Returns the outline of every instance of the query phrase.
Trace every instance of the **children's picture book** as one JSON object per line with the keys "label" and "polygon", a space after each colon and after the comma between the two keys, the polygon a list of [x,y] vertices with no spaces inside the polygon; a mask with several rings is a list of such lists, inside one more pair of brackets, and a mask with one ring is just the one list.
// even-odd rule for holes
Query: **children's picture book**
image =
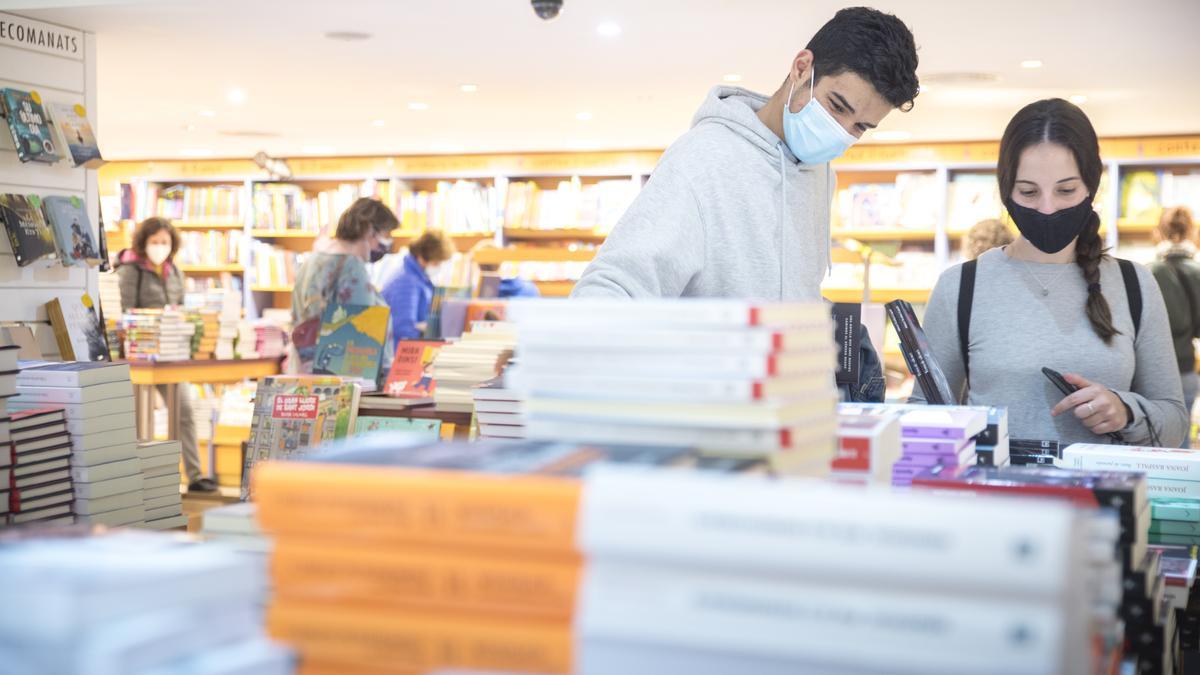
{"label": "children's picture book", "polygon": [[59,257],[64,265],[84,266],[95,265],[101,261],[101,256],[91,232],[90,224],[83,200],[76,196],[48,196],[43,201],[43,208],[46,220],[55,237]]}
{"label": "children's picture book", "polygon": [[73,161],[75,167],[97,168],[105,163],[101,156],[94,132],[87,118],[87,111],[82,104],[71,104],[56,103],[48,105],[62,140]]}
{"label": "children's picture book", "polygon": [[0,195],[0,214],[15,258],[18,266],[26,266],[43,257],[54,258],[56,254],[54,237],[43,216],[41,198],[36,195],[9,194]]}
{"label": "children's picture book", "polygon": [[51,126],[51,120],[43,105],[40,95],[35,91],[26,91],[6,87],[0,94],[8,124],[20,161],[28,162],[55,163],[61,159]]}
{"label": "children's picture book", "polygon": [[324,442],[344,438],[354,430],[361,387],[335,376],[266,376],[259,381],[255,395],[251,431],[247,444],[241,490],[242,500],[250,499],[252,467],[265,460],[286,458],[307,453]]}
{"label": "children's picture book", "polygon": [[442,421],[434,419],[413,419],[398,417],[368,416],[361,416],[356,419],[355,430],[355,435],[360,435],[379,432],[407,432],[427,437],[431,441],[437,441],[440,437]]}
{"label": "children's picture book", "polygon": [[46,303],[46,308],[61,356],[64,361],[107,361],[111,360],[105,329],[100,321],[97,309],[90,296],[86,293],[81,296],[61,296]]}
{"label": "children's picture book", "polygon": [[402,340],[397,343],[394,359],[386,381],[384,393],[388,396],[402,398],[427,398],[433,396],[436,389],[436,382],[433,371],[433,363],[439,351],[445,343],[438,341]]}
{"label": "children's picture book", "polygon": [[362,379],[369,382],[375,382],[379,375],[383,350],[390,318],[390,309],[385,306],[373,306],[329,304],[323,316],[313,363],[313,372]]}

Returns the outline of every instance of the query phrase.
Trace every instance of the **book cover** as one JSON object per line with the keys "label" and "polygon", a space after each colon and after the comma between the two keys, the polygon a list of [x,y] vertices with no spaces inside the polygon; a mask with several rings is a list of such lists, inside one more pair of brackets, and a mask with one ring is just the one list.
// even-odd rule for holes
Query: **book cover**
{"label": "book cover", "polygon": [[401,340],[397,342],[393,362],[386,381],[385,392],[387,396],[403,398],[427,398],[433,395],[436,389],[433,365],[439,350],[446,344],[440,341]]}
{"label": "book cover", "polygon": [[87,111],[82,104],[51,103],[49,107],[58,130],[75,167],[97,168],[104,164],[93,129],[87,117]]}
{"label": "book cover", "polygon": [[957,403],[957,398],[951,390],[942,370],[934,358],[926,336],[917,319],[910,303],[902,300],[895,300],[886,304],[886,309],[900,340],[903,355],[911,373],[917,379],[928,402],[937,405],[948,405]]}
{"label": "book cover", "polygon": [[285,458],[307,453],[323,442],[344,438],[354,430],[360,387],[335,376],[274,376],[260,379],[256,390],[251,430],[247,445],[242,482],[243,501],[251,495],[251,478],[254,468],[263,460]]}
{"label": "book cover", "polygon": [[418,434],[426,437],[432,441],[439,440],[442,421],[438,420],[400,418],[402,417],[358,416],[356,420],[354,434],[359,435],[378,432],[400,431]]}
{"label": "book cover", "polygon": [[23,162],[55,163],[61,159],[51,125],[51,120],[43,105],[40,94],[35,91],[25,91],[13,88],[5,88],[0,94],[6,114],[9,129],[14,141],[19,159]]}
{"label": "book cover", "polygon": [[118,363],[86,361],[51,362],[39,361],[19,361],[20,370],[17,381],[23,385],[70,387],[82,387],[111,382],[125,381],[130,379],[129,363]]}
{"label": "book cover", "polygon": [[389,308],[385,306],[369,306],[330,304],[325,311],[319,333],[313,364],[313,373],[335,375],[375,382],[379,374],[384,343],[386,339],[390,314]]}
{"label": "book cover", "polygon": [[1092,444],[1072,444],[1062,450],[1062,463],[1065,467],[1077,469],[1109,471],[1125,471],[1143,473],[1149,479],[1161,479],[1185,481],[1200,481],[1200,452],[1188,449],[1159,448]]}
{"label": "book cover", "polygon": [[0,214],[15,258],[18,266],[26,266],[41,258],[54,258],[56,254],[54,237],[44,219],[41,208],[42,204],[41,198],[36,195],[26,195],[9,193],[0,195]]}
{"label": "book cover", "polygon": [[46,308],[62,358],[67,361],[109,362],[111,358],[107,342],[107,336],[91,297],[86,293],[81,296],[61,296],[46,303]]}
{"label": "book cover", "polygon": [[84,203],[79,197],[49,196],[43,200],[43,207],[46,220],[54,234],[59,258],[64,265],[87,266],[99,264],[101,256],[91,233],[91,228]]}
{"label": "book cover", "polygon": [[834,323],[834,339],[838,349],[838,367],[835,381],[839,384],[857,384],[859,377],[860,347],[861,335],[861,305],[854,303],[834,303],[831,310]]}
{"label": "book cover", "polygon": [[362,543],[344,542],[335,547],[324,545],[321,540],[280,537],[275,544],[272,567],[272,580],[278,593],[299,599],[325,600],[342,603],[367,600],[381,608],[391,606],[400,611],[417,607],[426,609],[471,612],[503,617],[534,617],[568,622],[572,616],[582,563],[576,555],[550,559],[492,556],[466,556],[461,553],[422,548],[382,548]]}

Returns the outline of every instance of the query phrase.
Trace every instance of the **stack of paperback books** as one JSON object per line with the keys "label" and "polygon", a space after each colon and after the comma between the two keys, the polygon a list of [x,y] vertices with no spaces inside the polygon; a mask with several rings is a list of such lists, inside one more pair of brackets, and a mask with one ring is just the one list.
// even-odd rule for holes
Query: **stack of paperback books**
{"label": "stack of paperback books", "polygon": [[398,449],[369,435],[359,446],[308,461],[272,462],[259,467],[257,490],[260,523],[273,538],[274,597],[267,618],[271,634],[298,647],[308,672],[425,671],[449,668],[547,673],[737,673],[1078,674],[1098,672],[1090,628],[1093,579],[1086,574],[1092,513],[1062,502],[981,497],[965,500],[918,492],[896,492],[730,473],[739,463],[686,452],[520,441]]}
{"label": "stack of paperback books", "polygon": [[474,407],[474,387],[495,378],[514,348],[516,341],[513,325],[501,322],[473,322],[470,332],[466,333],[458,340],[443,347],[438,351],[433,364],[433,375],[437,383],[433,396],[437,409],[445,411],[473,412]]}
{"label": "stack of paperback books", "polygon": [[286,334],[280,326],[265,322],[259,322],[254,325],[255,335],[255,350],[261,358],[277,358],[284,355],[287,347]]}
{"label": "stack of paperback books", "polygon": [[[222,545],[237,552],[253,562],[267,578],[272,547],[270,539],[263,535],[256,518],[257,506],[254,502],[240,502],[206,510],[203,514],[200,535],[208,541]],[[269,598],[270,583],[268,578],[263,587],[263,591],[255,600],[255,606],[265,609]]]}
{"label": "stack of paperback books", "polygon": [[186,527],[187,519],[182,512],[180,464],[181,444],[179,440],[138,442],[137,451],[141,470],[145,512],[145,527],[149,529],[162,530]]}
{"label": "stack of paperback books", "polygon": [[122,318],[122,325],[125,335],[125,355],[130,360],[173,361],[186,360],[190,358],[192,337],[196,329],[195,325],[187,320],[186,314],[182,310],[168,309],[127,309]]}
{"label": "stack of paperback books", "polygon": [[473,389],[475,418],[478,425],[478,436],[482,439],[521,439],[526,437],[524,421],[521,410],[521,397],[518,392],[505,386],[502,375],[486,382]]}
{"label": "stack of paperback books", "polygon": [[900,410],[891,407],[871,404],[866,405],[842,403],[837,406],[837,454],[831,464],[833,478],[839,482],[891,484],[894,464],[901,458]]}
{"label": "stack of paperback books", "polygon": [[243,319],[238,322],[237,327],[237,335],[235,345],[236,358],[243,359],[256,359],[261,356],[257,350],[258,336],[254,322]]}
{"label": "stack of paperback books", "polygon": [[0,536],[0,597],[4,597],[5,611],[0,613],[0,669],[7,673],[72,673],[142,675],[174,673],[253,673],[257,675],[291,675],[295,667],[293,653],[263,636],[260,613],[250,600],[263,589],[262,575],[252,562],[222,547],[188,542],[166,534],[123,530],[89,536],[85,527],[64,530],[12,532]]}
{"label": "stack of paperback books", "polygon": [[510,383],[526,397],[526,422],[530,438],[610,443],[635,443],[692,447],[711,453],[771,458],[779,471],[827,476],[834,453],[837,395],[834,387],[835,355],[829,311],[821,304],[789,304],[748,301],[679,299],[640,301],[573,301],[535,300],[510,302],[508,315],[517,325],[520,344]]}
{"label": "stack of paperback books", "polygon": [[1174,614],[1163,610],[1164,584],[1159,574],[1160,554],[1147,548],[1151,513],[1145,478],[1139,474],[1113,471],[1075,471],[1052,467],[976,467],[937,469],[919,476],[913,481],[914,488],[1056,498],[1090,510],[1091,518],[1084,528],[1090,541],[1088,562],[1081,568],[1092,581],[1092,625],[1110,655],[1119,654],[1121,644],[1128,641],[1134,653],[1126,656],[1154,668],[1135,672],[1173,672],[1168,652],[1174,633]]}
{"label": "stack of paperback books", "polygon": [[[1193,547],[1170,545],[1151,545],[1151,549],[1158,551],[1161,555],[1160,573],[1164,580],[1164,600],[1177,610],[1185,611],[1190,603],[1192,590],[1195,586],[1197,563]],[[1192,646],[1191,650],[1196,651],[1200,646]],[[1179,622],[1182,634],[1182,626],[1183,622]]]}
{"label": "stack of paperback books", "polygon": [[1090,444],[1073,444],[1063,449],[1060,463],[1063,467],[1093,471],[1114,471],[1144,473],[1151,502],[1150,543],[1191,546],[1200,544],[1200,454],[1197,450]]}
{"label": "stack of paperback books", "polygon": [[29,423],[43,429],[51,425],[66,435],[67,450],[74,487],[74,511],[79,521],[115,526],[141,523],[144,517],[140,465],[137,454],[133,394],[128,364],[104,362],[21,362],[17,395],[12,406],[21,408]]}
{"label": "stack of paperback books", "polygon": [[9,425],[9,442],[5,444],[4,453],[10,461],[9,476],[5,482],[8,498],[5,506],[9,513],[6,522],[10,524],[22,524],[36,522],[73,523],[73,490],[70,466],[71,448],[70,438],[61,419],[62,409],[49,409],[58,415],[57,421],[46,415],[30,414],[34,411],[18,411],[11,414]]}
{"label": "stack of paperback books", "polygon": [[906,486],[912,483],[913,477],[934,467],[957,468],[977,465],[976,444],[975,437],[985,432],[988,425],[986,409],[951,406],[925,406],[906,411],[901,417],[902,457],[893,467],[892,482],[893,486]]}
{"label": "stack of paperback books", "polygon": [[189,310],[188,317],[191,322],[197,326],[193,338],[192,359],[203,360],[211,359],[216,350],[220,331],[220,321],[218,311],[209,309]]}

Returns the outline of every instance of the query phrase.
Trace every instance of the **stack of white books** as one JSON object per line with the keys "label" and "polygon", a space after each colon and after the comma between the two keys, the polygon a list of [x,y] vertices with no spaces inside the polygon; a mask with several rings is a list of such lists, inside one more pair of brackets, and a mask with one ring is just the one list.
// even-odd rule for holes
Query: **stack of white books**
{"label": "stack of white books", "polygon": [[835,355],[831,318],[825,305],[726,300],[677,299],[621,301],[597,300],[523,300],[509,302],[508,315],[516,324],[519,337],[518,361],[508,374],[511,385],[524,394],[529,439],[690,447],[714,454],[769,458],[778,471],[816,476],[828,476],[834,453],[837,393],[834,387]]}
{"label": "stack of white books", "polygon": [[21,540],[11,536],[0,549],[0,597],[4,598],[5,611],[0,613],[0,671],[7,673],[48,673],[106,675],[232,675],[236,674],[291,675],[295,666],[291,651],[264,636],[261,612],[250,599],[261,594],[264,582],[261,570],[244,556],[220,546],[191,542],[163,533],[122,530],[91,536],[64,536]]}
{"label": "stack of white books", "polygon": [[133,393],[128,364],[101,362],[22,362],[17,395],[12,406],[21,408],[41,429],[48,424],[61,425],[69,443],[70,472],[74,483],[74,511],[78,521],[113,526],[140,524],[144,518],[141,468],[137,455]]}
{"label": "stack of white books", "polygon": [[[264,575],[267,575],[272,549],[271,540],[263,532],[256,519],[257,505],[252,502],[240,502],[206,510],[203,514],[200,535],[208,541],[225,546],[239,552],[259,565]],[[269,598],[264,587],[264,592],[258,599],[258,605],[265,607]]]}
{"label": "stack of white books", "polygon": [[187,316],[182,310],[163,310],[159,328],[159,344],[158,361],[177,361],[190,359],[192,354],[192,339],[196,330],[195,324],[188,320]]}
{"label": "stack of white books", "polygon": [[516,343],[516,336],[512,324],[501,322],[477,322],[472,323],[470,332],[466,333],[458,340],[441,348],[436,357],[433,365],[434,377],[437,383],[434,395],[435,407],[440,410],[455,412],[472,412],[474,408],[474,388],[496,376],[504,354],[513,350]]}
{"label": "stack of white books", "polygon": [[182,512],[180,463],[181,451],[181,444],[179,440],[160,441],[142,442],[137,444],[137,451],[142,479],[145,510],[145,527],[149,529],[162,530],[187,527],[187,518]]}
{"label": "stack of white books", "polygon": [[478,436],[482,439],[524,439],[526,434],[520,393],[505,385],[502,376],[489,381],[473,389],[475,418],[478,428]]}
{"label": "stack of white books", "polygon": [[256,359],[260,357],[257,347],[257,342],[258,338],[253,321],[243,319],[238,322],[236,342],[234,347],[236,358],[243,359]]}

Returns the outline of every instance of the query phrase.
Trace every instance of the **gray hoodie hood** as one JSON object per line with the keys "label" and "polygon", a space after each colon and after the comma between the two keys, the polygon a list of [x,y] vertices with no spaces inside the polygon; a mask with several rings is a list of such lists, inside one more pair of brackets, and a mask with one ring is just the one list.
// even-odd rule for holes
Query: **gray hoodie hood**
{"label": "gray hoodie hood", "polygon": [[828,164],[807,165],[799,162],[756,114],[769,98],[741,88],[721,86],[712,89],[693,119],[692,129],[668,148],[643,190],[621,219],[577,285],[572,296],[731,297],[777,300],[819,300],[820,282],[828,268],[830,204],[835,180]]}

